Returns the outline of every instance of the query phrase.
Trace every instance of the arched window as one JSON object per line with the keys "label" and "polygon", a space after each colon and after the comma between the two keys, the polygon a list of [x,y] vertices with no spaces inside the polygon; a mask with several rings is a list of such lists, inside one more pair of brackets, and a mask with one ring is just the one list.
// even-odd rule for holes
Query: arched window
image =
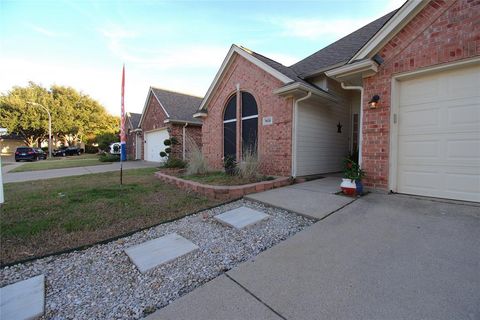
{"label": "arched window", "polygon": [[257,104],[254,98],[250,93],[246,92],[241,92],[242,110],[242,150],[243,153],[248,152],[257,152],[258,123],[258,111]]}
{"label": "arched window", "polygon": [[224,124],[224,157],[231,157],[236,158],[236,105],[237,107],[236,100],[236,95],[233,95],[229,100],[225,109],[223,122]]}
{"label": "arched window", "polygon": [[[247,92],[241,92],[241,100],[242,108],[241,117],[242,141],[242,152],[257,152],[258,124],[258,111],[257,104],[253,96]],[[224,126],[224,157],[232,157],[236,160],[236,155],[237,147],[236,142],[237,132],[237,107],[236,100],[237,96],[233,95],[228,101],[225,109],[223,122]]]}

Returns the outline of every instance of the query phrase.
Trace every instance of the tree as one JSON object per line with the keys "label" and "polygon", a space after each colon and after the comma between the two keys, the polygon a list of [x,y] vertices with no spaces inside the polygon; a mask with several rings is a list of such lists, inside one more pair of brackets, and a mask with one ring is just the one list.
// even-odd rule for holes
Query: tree
{"label": "tree", "polygon": [[54,103],[52,97],[46,89],[30,81],[28,86],[24,88],[16,86],[5,95],[0,95],[0,127],[4,127],[11,133],[16,133],[20,135],[27,146],[33,146],[40,139],[48,135],[48,114],[40,107],[26,103],[31,102],[39,103],[52,111]]}
{"label": "tree", "polygon": [[107,133],[115,134],[119,126],[119,119],[107,113],[106,109],[98,102],[87,95],[77,91],[73,88],[55,85],[48,90],[31,81],[27,87],[14,87],[6,94],[0,95],[0,127],[5,127],[9,132],[20,134],[27,145],[32,146],[36,141],[48,137],[48,115],[40,107],[28,104],[26,102],[33,102],[38,103],[48,108],[52,116],[52,133],[70,145],[75,144],[80,141],[84,142],[100,134]]}

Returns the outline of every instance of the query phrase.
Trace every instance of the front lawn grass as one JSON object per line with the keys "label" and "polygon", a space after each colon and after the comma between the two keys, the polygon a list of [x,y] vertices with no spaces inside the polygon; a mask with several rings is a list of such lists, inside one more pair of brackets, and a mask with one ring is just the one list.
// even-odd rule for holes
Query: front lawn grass
{"label": "front lawn grass", "polygon": [[183,179],[195,181],[203,184],[216,185],[224,185],[228,186],[249,184],[267,180],[271,180],[275,178],[271,177],[265,176],[259,176],[253,179],[246,178],[236,175],[229,175],[224,172],[218,171],[216,172],[209,172],[203,175],[179,175],[179,177]]}
{"label": "front lawn grass", "polygon": [[44,170],[65,168],[80,167],[110,164],[112,162],[103,162],[99,161],[98,155],[90,154],[85,154],[80,156],[58,157],[51,158],[46,160],[41,160],[33,162],[29,162],[22,165],[9,172],[16,172],[35,171]]}
{"label": "front lawn grass", "polygon": [[157,168],[145,168],[147,169],[125,170],[123,178],[124,184],[119,186],[119,172],[114,172],[28,182],[4,184],[5,202],[0,209],[1,265],[27,258],[39,256],[97,242],[169,220],[184,216],[188,213],[222,203],[217,200],[213,200],[184,191],[162,182],[153,175]]}

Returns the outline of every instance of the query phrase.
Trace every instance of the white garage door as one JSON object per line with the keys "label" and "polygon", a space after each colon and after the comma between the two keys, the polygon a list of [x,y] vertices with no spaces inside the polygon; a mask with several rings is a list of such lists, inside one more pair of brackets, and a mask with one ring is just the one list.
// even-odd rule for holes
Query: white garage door
{"label": "white garage door", "polygon": [[446,71],[410,80],[400,82],[399,89],[398,145],[397,192],[471,201],[480,201],[480,66]]}
{"label": "white garage door", "polygon": [[161,162],[167,159],[160,157],[160,152],[165,150],[166,146],[164,144],[164,140],[170,138],[167,129],[166,129],[159,130],[145,133],[145,147],[144,145],[145,159],[147,161]]}

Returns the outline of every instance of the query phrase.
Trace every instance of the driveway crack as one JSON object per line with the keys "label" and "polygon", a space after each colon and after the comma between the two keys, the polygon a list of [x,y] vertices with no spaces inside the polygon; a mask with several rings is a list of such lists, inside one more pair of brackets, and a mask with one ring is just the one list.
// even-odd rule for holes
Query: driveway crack
{"label": "driveway crack", "polygon": [[284,320],[288,320],[287,318],[282,315],[277,311],[271,307],[266,303],[241,284],[226,273],[225,272],[225,276],[228,278],[240,287],[250,295],[258,301],[263,305],[274,313],[279,317]]}

